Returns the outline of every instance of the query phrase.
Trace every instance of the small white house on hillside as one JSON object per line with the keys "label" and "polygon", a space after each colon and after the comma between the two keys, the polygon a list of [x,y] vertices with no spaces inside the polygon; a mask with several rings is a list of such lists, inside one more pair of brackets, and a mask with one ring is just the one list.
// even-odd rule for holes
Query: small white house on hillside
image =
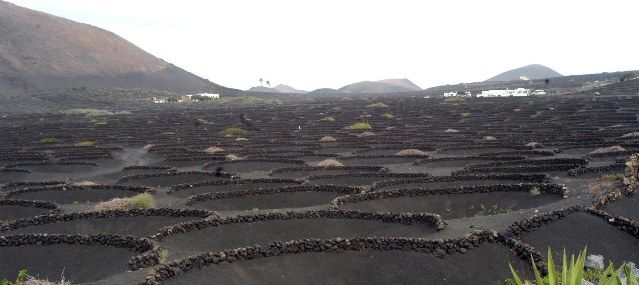
{"label": "small white house on hillside", "polygon": [[531,93],[529,89],[521,88],[510,90],[511,89],[502,90],[494,90],[482,91],[481,94],[478,94],[477,97],[516,97],[527,96]]}
{"label": "small white house on hillside", "polygon": [[472,93],[467,91],[462,94],[461,94],[458,92],[450,92],[444,93],[444,97],[458,97],[456,96],[465,97],[472,97]]}
{"label": "small white house on hillside", "polygon": [[219,99],[220,98],[219,94],[207,93],[200,93],[196,95],[203,97],[207,97],[215,99]]}

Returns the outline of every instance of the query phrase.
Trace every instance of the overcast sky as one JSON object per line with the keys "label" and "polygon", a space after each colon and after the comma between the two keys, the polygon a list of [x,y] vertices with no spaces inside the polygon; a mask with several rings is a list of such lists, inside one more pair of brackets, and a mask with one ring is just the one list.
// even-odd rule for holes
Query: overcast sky
{"label": "overcast sky", "polygon": [[544,0],[519,1],[515,0],[377,1],[320,0],[315,1],[285,0],[241,0],[215,1],[193,0],[168,1],[160,0],[9,0],[15,4],[97,26],[114,32],[156,56],[221,85],[243,89],[258,85],[260,77],[270,80],[273,85],[284,83],[300,89],[335,88],[358,81],[391,78],[408,78],[423,88],[442,84],[481,81],[506,70],[534,63],[546,65],[565,75],[639,69],[639,0],[592,1]]}

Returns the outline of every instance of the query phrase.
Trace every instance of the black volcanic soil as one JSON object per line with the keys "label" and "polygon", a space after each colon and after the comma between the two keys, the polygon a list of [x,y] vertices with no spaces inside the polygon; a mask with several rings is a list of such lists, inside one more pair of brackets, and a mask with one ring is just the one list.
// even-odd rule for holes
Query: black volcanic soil
{"label": "black volcanic soil", "polygon": [[49,201],[61,204],[70,204],[75,202],[77,203],[105,201],[118,197],[128,197],[136,195],[140,193],[125,190],[109,189],[86,189],[84,190],[52,190],[20,193],[12,196],[11,199],[32,200],[38,200]]}
{"label": "black volcanic soil", "polygon": [[172,193],[177,197],[186,198],[191,195],[207,193],[212,192],[227,192],[247,190],[256,189],[267,189],[298,185],[295,183],[267,183],[261,182],[259,183],[248,183],[238,184],[216,185],[210,185],[196,186],[191,188],[185,189],[181,189]]}
{"label": "black volcanic soil", "polygon": [[132,235],[142,237],[154,234],[160,229],[166,226],[172,225],[191,220],[198,219],[191,217],[183,217],[177,218],[158,216],[140,216],[136,217],[95,218],[87,218],[71,220],[26,227],[2,233],[6,235],[13,234],[42,233],[55,234],[72,234],[93,235],[102,233],[107,234]]}
{"label": "black volcanic soil", "polygon": [[44,246],[38,245],[8,246],[0,246],[0,276],[13,277],[22,269],[27,269],[29,274],[42,279],[59,280],[62,272],[68,282],[80,283],[98,280],[109,276],[127,271],[129,259],[138,254],[128,249],[104,246],[68,245],[50,245]]}
{"label": "black volcanic soil", "polygon": [[[520,98],[466,98],[457,102],[408,94],[342,98],[312,97],[293,100],[283,97],[226,98],[213,102],[142,105],[134,104],[110,111],[133,110],[128,114],[88,115],[55,113],[1,114],[0,128],[0,185],[13,181],[30,182],[2,188],[0,196],[17,189],[51,187],[50,181],[63,182],[67,191],[50,190],[11,195],[2,198],[31,200],[27,204],[59,209],[66,214],[89,211],[99,201],[132,196],[140,192],[115,190],[123,184],[148,186],[158,208],[215,210],[222,219],[242,219],[242,223],[199,229],[183,233],[180,227],[162,241],[154,235],[160,228],[192,218],[142,217],[129,216],[110,219],[89,218],[21,228],[18,232],[95,234],[100,232],[154,237],[168,262],[204,251],[293,239],[380,236],[421,237],[427,240],[459,239],[480,228],[505,234],[511,225],[523,219],[571,206],[589,206],[610,190],[622,190],[619,182],[604,189],[594,189],[601,174],[618,173],[630,154],[639,152],[638,140],[626,135],[639,130],[639,96],[555,96]],[[225,283],[393,283],[494,284],[510,277],[507,260],[515,260],[504,246],[491,244],[440,259],[424,254],[388,251],[292,254],[210,266],[170,280],[171,284]],[[67,278],[78,283],[89,281],[99,284],[139,284],[148,275],[149,270],[128,271],[128,261],[135,253],[106,246],[29,246],[0,249],[0,278],[12,278],[24,267],[52,280],[58,280],[63,267]],[[544,253],[549,245],[559,254],[566,245],[572,252],[587,244],[590,252],[617,261],[628,258],[637,263],[638,239],[591,215],[575,214],[524,235],[523,240]],[[349,198],[334,199],[359,190],[332,192],[343,185],[377,186],[392,183],[382,188],[417,194],[416,186],[431,189],[462,187],[469,189],[515,189],[521,183],[540,183],[517,178],[529,173],[548,174],[543,183],[563,184],[571,194],[566,199],[557,194],[532,195],[524,186],[521,192],[420,195],[339,204]],[[325,210],[334,205],[342,208],[386,212],[431,212],[442,216],[441,231],[420,224],[404,225],[363,220],[310,219],[256,222],[260,214]],[[48,102],[71,102],[86,109],[117,96],[146,98],[152,94],[125,89],[93,99],[94,90],[88,89],[78,102],[75,97],[47,95]],[[27,218],[50,212],[45,208],[4,206],[0,206],[0,220]],[[636,197],[624,197],[602,208],[612,214],[637,219]],[[371,165],[360,167],[312,168],[328,157],[349,165]],[[271,179],[288,176],[298,179],[295,183],[233,183],[255,179]],[[373,136],[356,136],[362,132],[344,128],[355,122],[369,122]],[[245,141],[219,134],[223,129],[233,127],[246,129]],[[398,157],[396,152],[417,148],[432,157]],[[94,165],[83,171],[64,171],[52,165]],[[200,182],[223,179],[232,183],[227,186],[195,186]],[[592,150],[619,146],[627,151],[591,155]],[[512,178],[468,178],[468,173],[479,175],[506,173]],[[373,215],[400,221],[411,214],[391,213]],[[398,183],[419,175],[435,182]],[[31,173],[18,168],[38,165],[47,166]],[[89,140],[96,144],[80,148],[74,143]],[[377,103],[389,105],[382,111],[367,106]],[[214,146],[223,150],[213,154],[202,151]],[[303,169],[290,171],[270,169],[283,166]],[[334,137],[335,142],[318,142],[324,136]],[[335,117],[335,123],[321,121],[325,116]],[[373,188],[371,197],[387,190]],[[316,175],[345,173],[320,179]],[[189,195],[208,192],[214,194],[194,197]],[[30,220],[18,220],[13,224],[28,224]],[[392,120],[382,115],[387,112],[393,114]],[[205,197],[233,197],[211,200]],[[299,189],[311,192],[285,192]],[[279,188],[296,184],[302,187]],[[57,139],[48,143],[46,137]],[[327,183],[335,185],[309,186]]]}
{"label": "black volcanic soil", "polygon": [[[185,274],[169,281],[165,284],[209,284],[213,283],[228,284],[466,284],[470,280],[475,284],[503,284],[504,276],[509,276],[508,262],[519,263],[508,248],[495,244],[487,244],[471,250],[465,254],[454,254],[441,259],[428,254],[396,251],[351,251],[339,253],[309,253],[293,254],[208,266]],[[455,268],[466,268],[461,271]]]}
{"label": "black volcanic soil", "polygon": [[[555,222],[543,226],[530,233],[525,234],[522,239],[540,251],[545,253],[548,247],[555,249],[561,249],[565,248],[567,252],[577,254],[586,247],[589,254],[601,255],[615,264],[620,264],[624,261],[639,262],[639,239],[609,224],[603,219],[584,213],[573,213]],[[561,250],[554,250],[557,255],[561,254]]]}
{"label": "black volcanic soil", "polygon": [[321,205],[329,204],[332,200],[340,195],[339,193],[329,192],[319,192],[310,191],[304,192],[281,193],[258,195],[233,198],[207,200],[198,202],[191,207],[217,211],[240,210],[263,209],[292,208],[298,208]]}
{"label": "black volcanic soil", "polygon": [[15,205],[0,205],[0,222],[4,220],[6,221],[10,220],[27,218],[48,213],[49,209],[33,207],[27,207]]}
{"label": "black volcanic soil", "polygon": [[612,214],[632,219],[639,222],[639,195],[635,194],[634,196],[629,197],[625,197],[619,200],[609,204],[604,207],[603,210],[608,212]]}
{"label": "black volcanic soil", "polygon": [[534,196],[527,192],[514,192],[507,192],[477,193],[461,194],[428,195],[412,197],[402,197],[364,201],[356,203],[345,204],[339,208],[354,210],[388,212],[429,212],[438,214],[447,219],[498,214],[499,213],[516,211],[523,209],[536,207],[555,202],[561,199],[561,196],[556,194],[542,194]]}
{"label": "black volcanic soil", "polygon": [[273,241],[282,241],[295,240],[303,238],[319,238],[323,239],[340,237],[345,238],[376,236],[426,237],[436,231],[434,227],[424,224],[414,224],[410,225],[377,221],[354,219],[336,219],[317,218],[313,219],[270,220],[259,222],[230,224],[217,227],[210,227],[199,230],[173,235],[162,239],[159,243],[171,252],[171,259],[188,256],[200,252],[217,251],[230,248],[253,245],[266,245]]}

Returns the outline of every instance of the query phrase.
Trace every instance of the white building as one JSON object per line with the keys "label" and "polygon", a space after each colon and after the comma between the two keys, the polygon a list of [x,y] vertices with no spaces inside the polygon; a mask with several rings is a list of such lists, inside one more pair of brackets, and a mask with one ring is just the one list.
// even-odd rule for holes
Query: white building
{"label": "white building", "polygon": [[158,104],[159,103],[165,103],[167,102],[165,98],[160,98],[154,97],[152,98],[154,103]]}
{"label": "white building", "polygon": [[465,97],[472,97],[472,93],[467,91],[463,93],[465,94],[459,94],[459,92],[450,92],[444,93],[444,97],[458,97],[456,96]]}
{"label": "white building", "polygon": [[203,97],[207,97],[215,99],[219,99],[219,94],[207,93],[200,93],[196,95]]}
{"label": "white building", "polygon": [[494,90],[482,91],[481,94],[477,94],[477,97],[515,97],[528,96],[530,92],[530,90],[529,89],[521,88],[510,90],[511,89],[502,90]]}

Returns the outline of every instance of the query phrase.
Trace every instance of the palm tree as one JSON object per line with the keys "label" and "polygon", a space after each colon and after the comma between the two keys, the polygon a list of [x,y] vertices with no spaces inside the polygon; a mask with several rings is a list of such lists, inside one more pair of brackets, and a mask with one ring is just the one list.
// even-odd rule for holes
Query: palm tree
{"label": "palm tree", "polygon": [[266,83],[270,89],[271,86],[270,81],[268,80],[267,79]]}
{"label": "palm tree", "polygon": [[262,86],[263,80],[264,82],[263,78],[259,78],[260,86]]}

